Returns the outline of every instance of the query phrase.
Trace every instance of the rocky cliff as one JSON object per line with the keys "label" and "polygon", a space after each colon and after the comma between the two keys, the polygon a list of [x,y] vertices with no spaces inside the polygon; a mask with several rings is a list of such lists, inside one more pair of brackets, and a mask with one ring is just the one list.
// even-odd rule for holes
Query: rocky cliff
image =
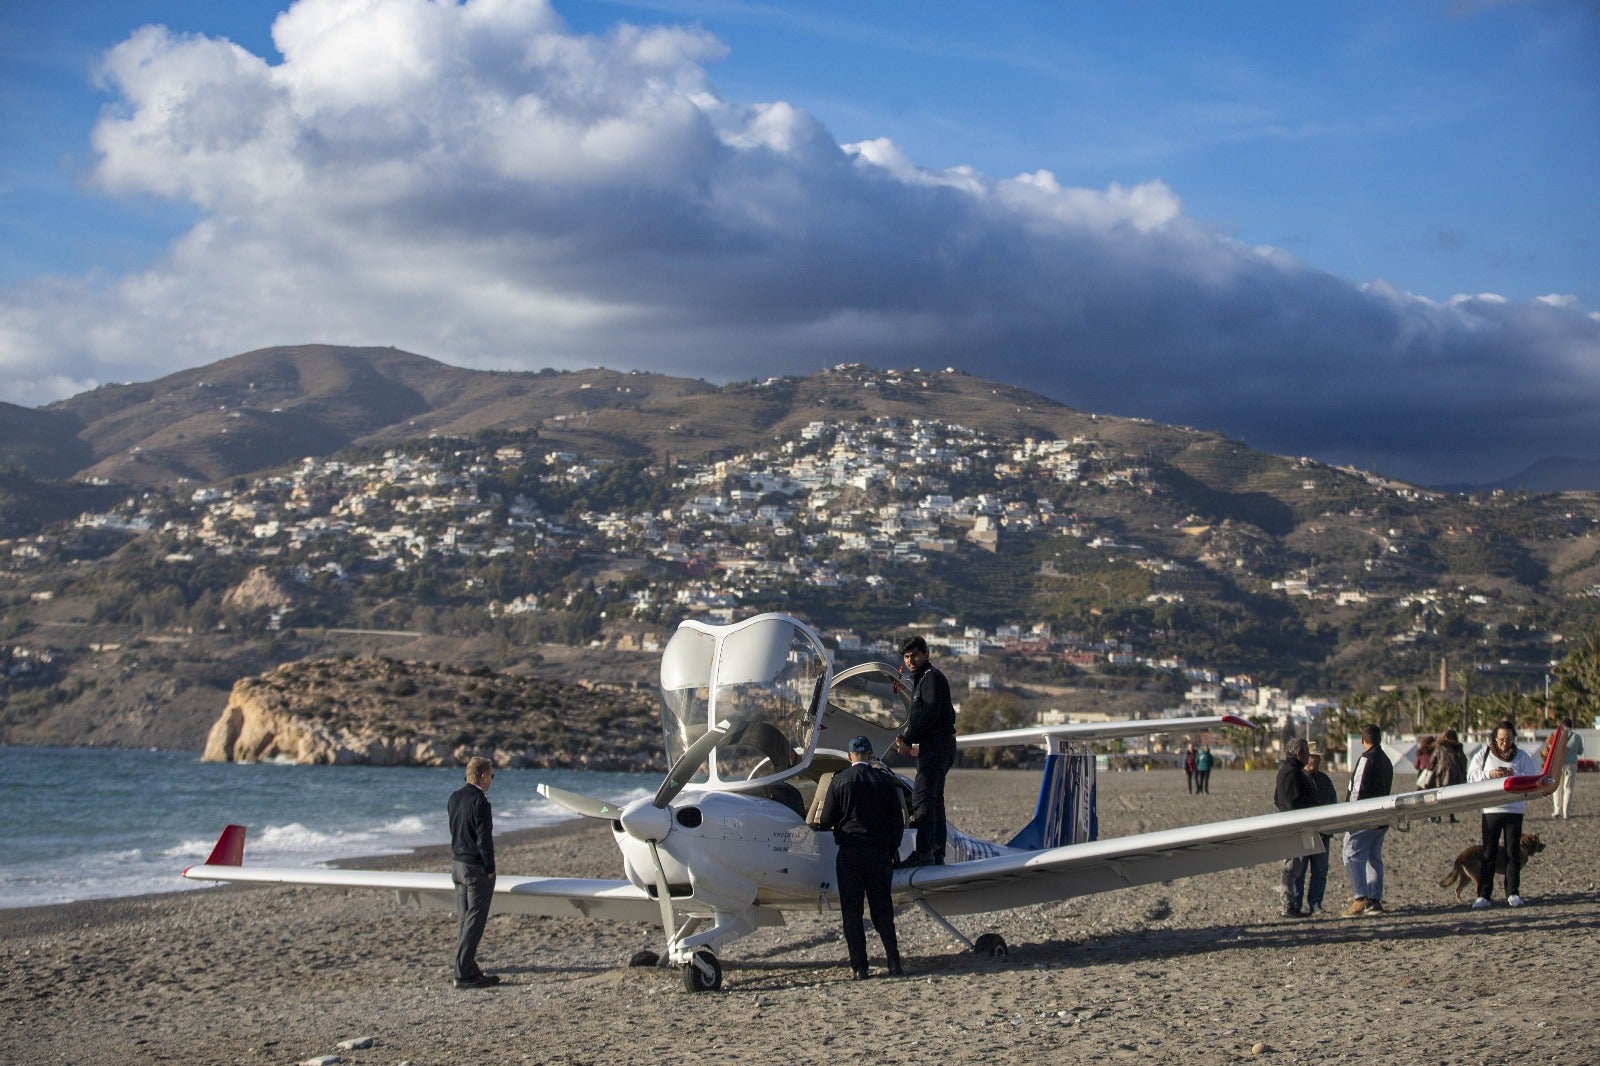
{"label": "rocky cliff", "polygon": [[225,710],[210,729],[203,760],[247,762],[284,759],[304,764],[442,765],[461,764],[472,754],[485,754],[501,766],[647,771],[659,769],[663,761],[653,693],[619,686],[570,685],[544,678],[496,674],[488,670],[377,658],[340,658],[297,662],[235,683]]}

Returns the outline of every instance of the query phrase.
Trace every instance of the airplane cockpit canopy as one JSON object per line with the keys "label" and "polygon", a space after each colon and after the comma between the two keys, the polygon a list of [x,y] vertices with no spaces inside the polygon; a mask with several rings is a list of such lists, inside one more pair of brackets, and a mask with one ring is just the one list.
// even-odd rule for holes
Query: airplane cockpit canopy
{"label": "airplane cockpit canopy", "polygon": [[711,625],[692,620],[682,622],[663,652],[661,671],[661,715],[669,766],[714,724],[726,720],[732,724],[694,780],[721,785],[761,785],[793,775],[806,764],[817,734],[818,696],[826,690],[831,671],[819,636],[806,625],[784,614],[764,614],[730,625]]}
{"label": "airplane cockpit canopy", "polygon": [[870,662],[847,668],[834,676],[820,724],[818,746],[843,752],[853,736],[864,735],[872,742],[874,753],[880,757],[886,754],[895,737],[905,727],[910,711],[910,696],[895,667],[882,663]]}

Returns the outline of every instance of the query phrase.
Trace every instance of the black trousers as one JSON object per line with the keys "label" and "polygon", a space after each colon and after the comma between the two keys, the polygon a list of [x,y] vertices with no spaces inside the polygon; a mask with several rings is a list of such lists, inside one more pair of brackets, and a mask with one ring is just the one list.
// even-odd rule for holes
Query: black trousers
{"label": "black trousers", "polygon": [[1520,871],[1521,863],[1520,846],[1524,817],[1522,813],[1485,813],[1481,815],[1483,863],[1478,887],[1480,896],[1489,900],[1493,895],[1494,878],[1503,837],[1506,854],[1505,888],[1507,896],[1520,895]]}
{"label": "black trousers", "polygon": [[929,856],[936,862],[944,863],[947,835],[945,804],[945,786],[948,773],[955,761],[957,750],[955,736],[919,744],[918,767],[914,782],[912,800],[917,853]]}
{"label": "black trousers", "polygon": [[457,979],[472,979],[483,974],[475,957],[489,914],[495,879],[483,866],[458,861],[452,863],[452,878],[455,888],[458,923],[458,940],[453,976]]}
{"label": "black trousers", "polygon": [[884,947],[887,962],[891,965],[900,961],[891,892],[894,857],[893,849],[858,845],[840,845],[836,861],[836,876],[843,929],[852,968],[860,972],[868,967],[863,911],[864,901]]}

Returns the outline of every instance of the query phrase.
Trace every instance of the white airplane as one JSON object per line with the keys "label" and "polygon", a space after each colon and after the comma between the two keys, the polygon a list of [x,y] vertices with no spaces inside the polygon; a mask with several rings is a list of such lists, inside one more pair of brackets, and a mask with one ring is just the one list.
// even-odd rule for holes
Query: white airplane
{"label": "white airplane", "polygon": [[[576,814],[608,820],[623,858],[625,880],[499,875],[492,908],[496,912],[661,923],[667,943],[664,955],[641,951],[633,965],[679,965],[690,992],[722,986],[721,949],[762,926],[783,925],[785,912],[827,913],[837,904],[833,835],[811,829],[832,774],[849,764],[843,749],[853,735],[868,735],[876,752],[886,752],[909,714],[909,698],[893,666],[872,662],[834,674],[817,632],[789,615],[765,614],[723,627],[685,620],[664,649],[661,671],[662,722],[671,769],[654,795],[621,806],[540,784],[540,793]],[[948,919],[1310,854],[1321,848],[1320,834],[1404,823],[1412,819],[1553,792],[1567,736],[1562,729],[1540,774],[1098,840],[1094,758],[1089,741],[1251,724],[1233,716],[1216,717],[1026,728],[958,737],[962,749],[1042,743],[1047,752],[1035,817],[1005,845],[981,841],[950,827],[946,865],[897,869],[892,885],[896,903],[914,905],[967,948],[988,955],[1005,954],[1005,942],[992,932],[970,941]],[[206,863],[182,871],[190,879],[393,890],[402,903],[453,910],[456,896],[448,873],[244,866],[244,826],[226,826]],[[906,829],[900,855],[913,850],[915,831]]]}

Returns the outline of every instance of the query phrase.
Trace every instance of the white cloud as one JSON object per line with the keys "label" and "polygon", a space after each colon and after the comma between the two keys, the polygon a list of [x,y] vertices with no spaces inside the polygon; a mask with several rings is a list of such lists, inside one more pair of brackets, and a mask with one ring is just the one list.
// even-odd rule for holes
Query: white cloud
{"label": "white cloud", "polygon": [[1423,478],[1502,473],[1543,453],[1600,455],[1600,323],[1568,297],[1518,303],[1481,295],[1432,304],[1377,281],[1360,286],[1314,270],[1278,249],[1243,247],[1184,216],[1179,195],[1159,180],[1101,190],[1072,187],[1045,169],[1000,179],[964,167],[925,171],[886,138],[840,146],[812,116],[786,103],[725,101],[707,73],[724,46],[699,30],[619,28],[601,37],[575,35],[539,0],[300,0],[274,23],[277,65],[226,42],[145,28],[106,55],[102,77],[120,99],[95,130],[96,180],[114,195],[153,195],[196,205],[202,220],[147,270],[115,278],[40,279],[0,292],[0,356],[6,400],[34,404],[106,380],[145,378],[264,345],[306,342],[391,344],[464,365],[530,368],[603,364],[723,378],[807,371],[844,357],[883,365],[955,365],[1034,388],[1080,407],[1221,428],[1264,448],[1364,463]]}

